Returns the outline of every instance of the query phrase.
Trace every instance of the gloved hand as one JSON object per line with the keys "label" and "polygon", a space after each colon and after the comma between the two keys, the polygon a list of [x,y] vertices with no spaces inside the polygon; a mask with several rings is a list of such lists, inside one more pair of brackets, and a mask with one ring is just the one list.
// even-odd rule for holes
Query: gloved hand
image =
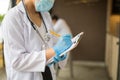
{"label": "gloved hand", "polygon": [[62,55],[64,56],[55,56],[54,59],[54,63],[57,63],[66,59],[67,55],[67,54]]}
{"label": "gloved hand", "polygon": [[56,56],[58,56],[66,50],[72,45],[72,41],[71,40],[72,36],[70,34],[66,34],[66,35],[61,36],[57,43],[56,44],[53,48],[56,54]]}
{"label": "gloved hand", "polygon": [[65,60],[67,58],[67,54],[62,55],[64,56],[56,56],[53,58],[53,62],[47,65],[50,66],[61,61]]}

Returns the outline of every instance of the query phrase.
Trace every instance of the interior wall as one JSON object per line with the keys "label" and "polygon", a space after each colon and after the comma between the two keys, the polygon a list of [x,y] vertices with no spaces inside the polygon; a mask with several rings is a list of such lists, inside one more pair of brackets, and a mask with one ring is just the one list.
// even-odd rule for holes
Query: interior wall
{"label": "interior wall", "polygon": [[82,31],[86,33],[85,34],[83,38],[80,42],[80,43],[77,48],[76,48],[72,51],[72,55],[74,60],[95,61],[104,61],[105,53],[105,41],[106,25],[106,15],[107,1],[105,0],[98,0],[98,2],[91,3],[87,4],[85,4],[78,2],[75,0],[56,0],[55,6],[54,7],[53,12],[66,20],[71,29],[73,33],[73,35],[75,35],[80,32]]}
{"label": "interior wall", "polygon": [[120,20],[120,16],[115,14],[117,14],[117,12],[112,12],[115,11],[111,9],[113,9],[113,4],[114,6],[113,1],[119,1],[117,0],[110,0],[108,1],[108,5],[107,20],[107,30],[106,37],[107,35],[106,40],[106,50],[105,61],[106,67],[108,71],[108,73],[111,79],[109,80],[119,80],[119,44],[118,46],[119,38],[119,32]]}

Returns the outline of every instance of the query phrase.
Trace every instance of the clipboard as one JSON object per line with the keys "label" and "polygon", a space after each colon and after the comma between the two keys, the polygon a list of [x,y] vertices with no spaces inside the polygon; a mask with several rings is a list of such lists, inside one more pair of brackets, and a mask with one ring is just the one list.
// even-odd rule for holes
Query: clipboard
{"label": "clipboard", "polygon": [[68,52],[75,48],[79,43],[82,38],[82,37],[84,33],[85,32],[82,32],[78,34],[73,38],[71,39],[73,40],[71,40],[73,44],[72,44],[70,48],[69,48],[60,55],[60,57],[61,57]]}
{"label": "clipboard", "polygon": [[[82,38],[82,37],[84,33],[85,32],[82,32],[76,35],[76,36],[71,39],[72,43],[73,43],[70,48],[69,48],[65,51],[62,53],[61,53],[60,57],[64,56],[66,53],[72,50],[76,47],[77,47],[77,46]],[[50,65],[54,63],[53,56],[52,58],[48,60],[48,65]]]}

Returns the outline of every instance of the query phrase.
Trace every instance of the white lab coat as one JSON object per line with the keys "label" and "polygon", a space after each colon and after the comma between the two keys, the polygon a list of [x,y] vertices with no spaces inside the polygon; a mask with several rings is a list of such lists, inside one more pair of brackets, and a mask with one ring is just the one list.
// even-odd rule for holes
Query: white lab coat
{"label": "white lab coat", "polygon": [[[31,25],[27,17],[26,16],[25,10],[21,1],[17,6],[8,11],[8,12],[5,17],[2,23],[3,36],[4,40],[4,52],[6,68],[7,76],[7,80],[43,80],[41,73],[42,72],[44,72],[45,68],[45,67],[47,64],[45,50],[42,50],[41,48],[43,44],[42,40],[41,39]],[[48,12],[44,12],[46,13],[42,13],[44,19],[47,24],[47,28],[50,29],[52,29],[52,23],[51,18]],[[54,80],[56,80],[56,76],[55,71],[53,66],[51,66],[50,69],[52,73],[53,79]],[[52,48],[54,40],[53,42],[53,38],[53,37],[51,34],[51,39],[48,43],[50,48],[51,46]]]}

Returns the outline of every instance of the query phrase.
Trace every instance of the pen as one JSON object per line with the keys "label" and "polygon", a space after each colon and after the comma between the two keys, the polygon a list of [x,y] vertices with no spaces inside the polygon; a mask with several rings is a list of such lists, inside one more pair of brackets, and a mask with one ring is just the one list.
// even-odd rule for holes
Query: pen
{"label": "pen", "polygon": [[62,36],[61,35],[51,30],[50,29],[50,33],[55,36],[58,37]]}

